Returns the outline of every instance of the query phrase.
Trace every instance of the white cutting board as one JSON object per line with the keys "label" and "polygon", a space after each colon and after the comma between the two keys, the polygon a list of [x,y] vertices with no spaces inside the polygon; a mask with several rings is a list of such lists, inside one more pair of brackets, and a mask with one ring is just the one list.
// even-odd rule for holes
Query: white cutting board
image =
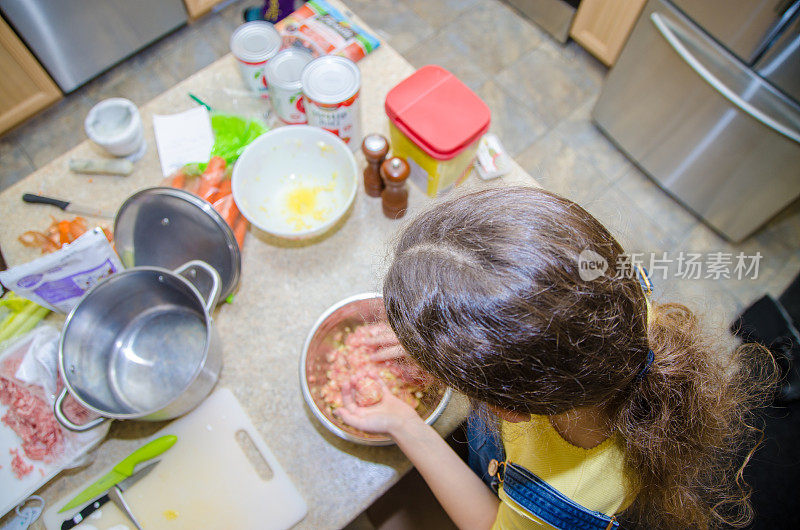
{"label": "white cutting board", "polygon": [[[307,512],[306,504],[229,389],[220,388],[189,414],[175,421],[142,443],[167,434],[175,434],[179,439],[172,448],[159,457],[161,461],[150,473],[123,493],[132,511],[146,530],[198,528],[211,529],[287,529],[301,520]],[[100,517],[90,517],[76,528],[80,530],[105,529],[124,530],[123,524],[132,530],[134,526],[111,502],[98,509]],[[43,520],[48,529],[59,529],[62,522],[79,511],[83,506],[61,514],[56,511],[101,475],[54,503],[45,513]],[[246,432],[271,470],[272,477],[265,480],[251,461],[237,440],[239,431]]]}

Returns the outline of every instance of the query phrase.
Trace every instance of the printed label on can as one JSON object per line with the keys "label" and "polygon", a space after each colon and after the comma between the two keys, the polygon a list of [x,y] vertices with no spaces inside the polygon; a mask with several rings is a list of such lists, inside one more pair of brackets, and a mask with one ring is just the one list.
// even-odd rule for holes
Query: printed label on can
{"label": "printed label on can", "polygon": [[273,85],[269,87],[269,93],[271,102],[276,115],[280,121],[286,124],[306,124],[307,120],[302,91],[293,91],[281,89]]}
{"label": "printed label on can", "polygon": [[267,61],[257,62],[249,62],[243,61],[237,58],[241,75],[247,86],[252,91],[264,95],[268,89],[268,86],[265,74],[265,68]]}
{"label": "printed label on can", "polygon": [[360,106],[359,91],[353,96],[345,101],[332,105],[318,103],[306,97],[306,112],[309,125],[319,127],[329,131],[341,138],[351,149],[355,149],[361,142],[360,119]]}

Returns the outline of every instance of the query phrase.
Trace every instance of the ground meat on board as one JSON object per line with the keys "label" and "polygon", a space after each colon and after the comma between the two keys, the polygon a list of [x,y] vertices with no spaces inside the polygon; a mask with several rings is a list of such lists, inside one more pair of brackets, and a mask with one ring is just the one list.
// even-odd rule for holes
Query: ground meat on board
{"label": "ground meat on board", "polygon": [[9,449],[9,452],[12,456],[11,467],[13,472],[17,479],[20,479],[32,472],[34,468],[34,466],[27,463],[24,458],[20,455],[17,449]]}
{"label": "ground meat on board", "polygon": [[64,444],[63,433],[51,409],[43,399],[35,394],[34,388],[17,380],[13,377],[22,359],[13,359],[9,358],[4,360],[0,372],[0,403],[9,407],[8,411],[0,419],[18,435],[22,441],[21,447],[26,456],[32,460],[48,463],[53,461],[62,453]]}

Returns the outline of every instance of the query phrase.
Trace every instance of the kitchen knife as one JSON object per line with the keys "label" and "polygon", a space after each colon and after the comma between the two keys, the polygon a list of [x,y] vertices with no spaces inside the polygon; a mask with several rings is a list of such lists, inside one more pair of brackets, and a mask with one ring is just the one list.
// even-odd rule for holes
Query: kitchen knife
{"label": "kitchen knife", "polygon": [[77,514],[74,517],[63,522],[61,526],[61,530],[69,530],[76,526],[101,507],[111,500],[110,492],[116,488],[121,491],[125,491],[149,473],[160,461],[160,460],[148,464],[123,481],[112,487],[110,491],[85,507]]}
{"label": "kitchen knife", "polygon": [[175,444],[177,437],[173,435],[166,435],[150,442],[137,450],[121,461],[108,473],[86,488],[63,507],[58,514],[85,503],[108,491],[112,487],[133,474],[135,465],[151,459],[163,453]]}
{"label": "kitchen knife", "polygon": [[28,193],[22,195],[22,201],[29,203],[36,203],[53,205],[69,213],[82,214],[97,217],[101,217],[113,219],[115,216],[113,213],[105,211],[99,208],[44,196]]}

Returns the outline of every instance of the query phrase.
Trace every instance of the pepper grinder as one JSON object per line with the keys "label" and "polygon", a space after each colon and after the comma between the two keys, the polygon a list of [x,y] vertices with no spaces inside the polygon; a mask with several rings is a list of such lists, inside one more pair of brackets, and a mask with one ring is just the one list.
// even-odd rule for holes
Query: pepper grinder
{"label": "pepper grinder", "polygon": [[389,150],[389,145],[387,139],[383,136],[379,134],[369,134],[364,139],[362,143],[362,150],[367,161],[367,165],[363,172],[365,190],[368,195],[374,197],[380,197],[381,193],[384,188],[384,184],[380,174],[380,167],[384,160]]}
{"label": "pepper grinder", "polygon": [[405,214],[408,204],[408,192],[406,181],[410,172],[410,168],[407,162],[402,158],[394,157],[384,161],[380,168],[380,173],[385,183],[385,187],[381,195],[383,211],[384,215],[392,219],[397,219],[401,217]]}

